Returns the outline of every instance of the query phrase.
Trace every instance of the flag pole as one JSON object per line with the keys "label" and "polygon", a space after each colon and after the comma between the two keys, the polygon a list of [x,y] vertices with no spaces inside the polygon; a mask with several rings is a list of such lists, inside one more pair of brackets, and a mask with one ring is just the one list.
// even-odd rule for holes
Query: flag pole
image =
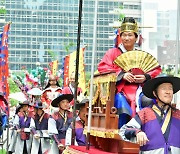
{"label": "flag pole", "polygon": [[[180,5],[179,7],[180,3],[180,0],[177,0],[177,23],[176,38],[176,56],[175,69],[175,73],[176,77],[178,74],[179,58],[180,58],[179,55],[180,57],[179,52],[179,30],[180,22],[179,24],[180,10]],[[175,94],[174,101],[177,106],[177,94]]]}
{"label": "flag pole", "polygon": [[75,130],[76,114],[76,110],[77,96],[78,80],[79,63],[79,58],[80,42],[81,30],[81,26],[82,10],[82,2],[83,4],[82,0],[79,0],[79,12],[78,23],[78,27],[77,42],[76,58],[75,78],[75,86],[74,99],[73,114],[73,122],[72,135],[71,142],[73,146],[75,142]]}
{"label": "flag pole", "polygon": [[93,35],[93,47],[92,56],[91,71],[90,89],[90,95],[89,104],[88,117],[88,121],[87,136],[86,149],[89,150],[90,144],[90,135],[91,119],[92,104],[93,94],[93,85],[94,69],[94,64],[95,54],[97,47],[97,43],[96,45],[97,39],[97,12],[98,4],[98,0],[95,0],[94,20],[94,24],[93,28],[94,26]]}

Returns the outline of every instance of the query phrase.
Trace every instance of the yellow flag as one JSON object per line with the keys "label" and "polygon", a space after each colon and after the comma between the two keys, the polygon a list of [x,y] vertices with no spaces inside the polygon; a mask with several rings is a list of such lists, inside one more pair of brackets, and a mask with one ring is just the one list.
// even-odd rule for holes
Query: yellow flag
{"label": "yellow flag", "polygon": [[57,71],[58,67],[58,60],[56,60],[52,62],[52,75],[56,76]]}
{"label": "yellow flag", "polygon": [[[85,77],[84,62],[84,48],[81,48],[79,54],[79,64],[78,79],[78,88],[79,86],[82,90],[84,94],[85,90],[86,92],[85,87]],[[74,72],[75,72],[76,66],[76,51],[75,51],[70,54],[69,65],[69,77],[71,73]]]}

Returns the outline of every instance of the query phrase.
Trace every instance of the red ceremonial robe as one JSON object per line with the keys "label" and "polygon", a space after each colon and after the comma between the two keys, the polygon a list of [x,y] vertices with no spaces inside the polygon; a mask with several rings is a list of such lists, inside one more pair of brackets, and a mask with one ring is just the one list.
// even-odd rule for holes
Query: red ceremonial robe
{"label": "red ceremonial robe", "polygon": [[[114,63],[114,61],[117,57],[123,53],[120,48],[112,48],[108,50],[101,61],[98,65],[98,70],[100,73],[115,72],[116,72],[117,75],[123,71],[124,72],[119,66]],[[140,84],[141,85],[143,84],[130,83],[122,79],[121,78],[121,82],[118,82],[117,87],[117,93],[122,92],[127,99],[127,100],[132,108],[133,112],[134,112],[135,106],[136,92]],[[160,66],[152,70],[145,74],[149,74],[151,78],[153,78],[160,74],[161,72],[162,71]],[[133,117],[135,114],[135,113],[133,113]]]}

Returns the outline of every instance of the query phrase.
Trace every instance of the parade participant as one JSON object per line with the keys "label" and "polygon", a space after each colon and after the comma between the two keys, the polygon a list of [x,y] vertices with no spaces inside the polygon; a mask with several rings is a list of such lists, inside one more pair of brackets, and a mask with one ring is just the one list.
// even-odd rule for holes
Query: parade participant
{"label": "parade participant", "polygon": [[[86,111],[85,104],[89,102],[89,100],[87,99],[83,99],[81,102],[76,104],[76,108],[78,111],[78,118],[76,118],[77,121],[75,123],[75,145],[84,146],[85,146],[86,142],[86,138],[85,134],[83,134],[85,123],[86,115]],[[67,131],[66,136],[66,145],[71,145],[72,131],[72,124],[71,124]]]}
{"label": "parade participant", "polygon": [[43,92],[42,90],[37,87],[35,87],[27,91],[27,94],[29,94],[29,97],[28,97],[30,101],[30,105],[32,103],[33,104],[37,101],[39,101]]}
{"label": "parade participant", "polygon": [[48,124],[49,114],[45,113],[43,110],[44,106],[43,106],[42,102],[36,102],[34,106],[36,113],[34,117],[31,121],[30,126],[31,131],[33,134],[33,138],[31,150],[31,154],[41,154],[48,153],[48,152],[50,149],[50,139],[48,135]]}
{"label": "parade participant", "polygon": [[124,140],[128,140],[136,142],[140,145],[140,150],[142,154],[176,154],[180,153],[180,138],[177,136],[180,136],[180,111],[172,106],[173,93],[174,94],[180,90],[180,78],[176,77],[157,77],[146,82],[143,88],[143,93],[148,97],[156,100],[156,102],[150,107],[145,108],[138,112],[136,116],[127,123],[126,125],[122,126],[119,133]]}
{"label": "parade participant", "polygon": [[18,115],[19,112],[23,112],[22,106],[20,105],[19,104],[16,108],[15,114],[9,122],[10,130],[10,140],[9,144],[10,142],[8,150],[8,154],[11,154],[15,152],[15,146],[17,139],[17,132],[14,128],[14,126],[13,128],[15,116],[19,116]]}
{"label": "parade participant", "polygon": [[7,101],[4,96],[3,92],[1,90],[2,87],[0,87],[0,137],[2,135],[3,131],[3,130],[5,127],[7,123],[8,115],[7,117],[8,109],[8,105]]}
{"label": "parade participant", "polygon": [[52,75],[51,76],[50,74],[48,83],[43,92],[41,98],[42,103],[46,105],[47,110],[48,114],[50,112],[49,107],[50,109],[50,105],[53,99],[55,99],[62,91],[62,90],[57,80],[56,76]]}
{"label": "parade participant", "polygon": [[[98,65],[98,71],[101,73],[106,73],[115,72],[117,75],[116,91],[115,102],[115,106],[118,110],[119,118],[119,128],[130,120],[130,116],[134,117],[136,113],[136,105],[138,108],[138,103],[135,99],[142,97],[146,97],[141,94],[142,88],[141,86],[148,80],[157,76],[161,71],[161,70],[160,66],[145,74],[141,74],[135,75],[130,72],[125,72],[124,70],[114,63],[115,59],[122,54],[129,51],[136,50],[135,48],[135,44],[138,37],[138,26],[134,18],[130,17],[125,17],[121,25],[121,31],[120,35],[122,42],[118,47],[112,48],[107,51],[103,58]],[[137,92],[139,93],[137,96]]]}
{"label": "parade participant", "polygon": [[8,120],[7,121],[8,117],[8,103],[5,97],[3,90],[3,84],[4,83],[0,82],[0,136],[1,136],[3,132],[3,128],[4,129],[6,125]]}
{"label": "parade participant", "polygon": [[[5,97],[4,96],[3,92],[1,91],[1,87],[0,90],[0,105],[1,111],[7,114],[8,108],[8,103]],[[0,86],[1,86],[1,85],[0,84]]]}
{"label": "parade participant", "polygon": [[[74,95],[75,91],[75,72],[72,72],[70,75],[69,81],[69,85],[63,88],[62,93],[65,94],[70,94]],[[82,92],[82,90],[79,86],[77,89],[77,96],[79,96]],[[72,106],[74,105],[74,101],[73,99],[70,103],[71,107]]]}
{"label": "parade participant", "polygon": [[32,112],[29,112],[28,107],[29,109],[29,102],[27,101],[22,102],[24,103],[18,103],[22,106],[22,110],[24,111],[18,113],[16,117],[15,115],[14,124],[14,126],[17,131],[18,134],[16,143],[15,148],[15,154],[22,154],[27,153],[25,154],[30,154],[31,145],[32,141],[32,138],[30,134],[30,127],[29,129],[30,125],[31,119],[33,116]]}
{"label": "parade participant", "polygon": [[69,102],[71,102],[73,98],[73,95],[71,94],[60,94],[57,98],[52,101],[51,105],[54,107],[58,107],[59,109],[59,111],[52,114],[48,121],[48,132],[51,137],[52,135],[52,138],[54,141],[51,147],[50,154],[58,154],[63,152],[65,144],[65,139],[66,131],[71,123],[72,121],[72,113],[68,111],[69,109]]}

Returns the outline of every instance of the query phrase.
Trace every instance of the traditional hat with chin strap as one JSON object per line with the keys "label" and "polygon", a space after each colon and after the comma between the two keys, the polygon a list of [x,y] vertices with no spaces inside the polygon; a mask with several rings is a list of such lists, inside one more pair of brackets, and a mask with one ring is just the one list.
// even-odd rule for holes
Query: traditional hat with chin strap
{"label": "traditional hat with chin strap", "polygon": [[30,107],[30,104],[28,100],[26,100],[22,102],[19,102],[19,105],[29,105]]}
{"label": "traditional hat with chin strap", "polygon": [[34,108],[41,109],[45,108],[45,106],[42,102],[38,101],[34,104]]}
{"label": "traditional hat with chin strap", "polygon": [[138,34],[138,27],[137,23],[133,17],[124,17],[123,21],[120,28],[121,29],[121,33],[126,32],[133,32],[137,34]]}
{"label": "traditional hat with chin strap", "polygon": [[147,81],[144,85],[142,89],[143,92],[145,96],[146,96],[153,99],[156,98],[153,93],[153,92],[160,84],[167,83],[171,83],[173,87],[173,94],[174,94],[180,90],[180,79],[179,77],[167,76],[160,76],[162,77],[157,77],[153,79]]}
{"label": "traditional hat with chin strap", "polygon": [[70,103],[73,99],[73,95],[71,94],[61,94],[51,102],[51,105],[54,107],[58,107],[58,104],[63,100],[68,100]]}
{"label": "traditional hat with chin strap", "polygon": [[18,113],[22,107],[22,105],[18,105],[16,108],[15,114],[19,114]]}

